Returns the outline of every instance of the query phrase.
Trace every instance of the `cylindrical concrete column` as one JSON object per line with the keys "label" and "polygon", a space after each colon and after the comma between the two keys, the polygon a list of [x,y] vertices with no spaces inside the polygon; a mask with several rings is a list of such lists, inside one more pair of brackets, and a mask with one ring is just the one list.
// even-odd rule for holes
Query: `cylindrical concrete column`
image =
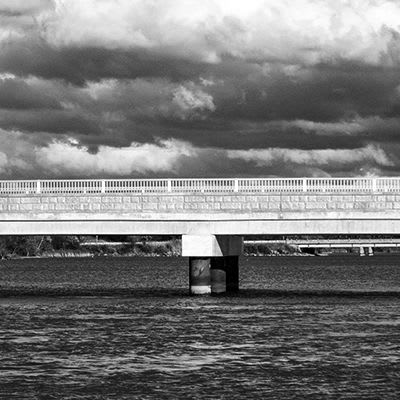
{"label": "cylindrical concrete column", "polygon": [[227,276],[225,262],[225,257],[213,257],[211,260],[211,268],[210,272],[211,276],[211,294],[219,294],[227,292]]}
{"label": "cylindrical concrete column", "polygon": [[235,292],[239,290],[239,256],[226,256],[224,257],[213,257],[211,260],[211,293],[216,294],[226,293],[224,292],[230,293]]}
{"label": "cylindrical concrete column", "polygon": [[200,257],[189,257],[189,280],[190,294],[194,295],[203,294],[210,294],[211,292],[210,262],[210,258]]}

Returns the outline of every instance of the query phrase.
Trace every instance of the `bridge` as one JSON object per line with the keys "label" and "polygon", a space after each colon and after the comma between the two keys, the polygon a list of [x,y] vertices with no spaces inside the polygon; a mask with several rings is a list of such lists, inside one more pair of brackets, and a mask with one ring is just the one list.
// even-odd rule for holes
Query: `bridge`
{"label": "bridge", "polygon": [[297,239],[275,240],[248,240],[244,243],[255,244],[272,244],[289,245],[294,246],[300,249],[308,249],[306,248],[316,249],[320,248],[325,249],[352,248],[358,249],[361,255],[373,255],[374,248],[395,248],[400,247],[400,239],[394,238],[359,238],[343,239],[339,238],[329,239],[320,239]]}
{"label": "bridge", "polygon": [[76,234],[85,235],[116,234],[120,235],[159,234],[182,235],[182,254],[189,257],[190,271],[189,280],[192,293],[236,291],[238,287],[238,257],[242,251],[243,235],[284,234],[398,234],[400,230],[400,178],[394,177],[374,178],[257,178],[195,179],[151,179],[145,180],[125,179],[0,181],[0,235],[65,235]]}

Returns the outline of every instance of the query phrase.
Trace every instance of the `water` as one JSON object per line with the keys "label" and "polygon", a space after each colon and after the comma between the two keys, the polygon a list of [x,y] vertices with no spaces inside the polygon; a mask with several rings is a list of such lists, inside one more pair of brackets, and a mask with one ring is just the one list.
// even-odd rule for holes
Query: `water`
{"label": "water", "polygon": [[311,257],[249,258],[241,260],[241,295],[224,297],[188,297],[187,292],[187,259],[139,258],[61,259],[1,261],[0,266],[0,375],[0,399],[238,399],[248,398],[287,399],[400,399],[400,258],[396,256],[381,257]]}

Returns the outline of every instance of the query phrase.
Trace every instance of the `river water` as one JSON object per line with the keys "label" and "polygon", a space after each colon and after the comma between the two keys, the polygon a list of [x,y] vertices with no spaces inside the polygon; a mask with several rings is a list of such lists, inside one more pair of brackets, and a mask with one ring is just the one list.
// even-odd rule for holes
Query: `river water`
{"label": "river water", "polygon": [[232,296],[188,297],[187,258],[26,259],[0,262],[0,399],[298,399],[400,399],[400,256],[382,256],[366,257],[344,256],[340,257],[278,257],[242,258],[240,270],[240,294]]}

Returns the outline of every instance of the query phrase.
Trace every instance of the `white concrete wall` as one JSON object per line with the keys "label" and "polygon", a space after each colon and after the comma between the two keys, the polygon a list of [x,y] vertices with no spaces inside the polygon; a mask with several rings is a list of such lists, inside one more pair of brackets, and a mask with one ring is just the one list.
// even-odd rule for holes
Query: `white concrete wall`
{"label": "white concrete wall", "polygon": [[198,256],[205,257],[237,256],[242,254],[243,248],[243,237],[230,235],[219,236],[215,235],[182,235],[182,256],[194,257]]}
{"label": "white concrete wall", "polygon": [[178,194],[82,195],[18,195],[0,196],[0,234],[190,234],[247,235],[251,234],[328,233],[400,233],[400,194],[321,194],[315,195],[306,193],[292,194],[201,194]]}

